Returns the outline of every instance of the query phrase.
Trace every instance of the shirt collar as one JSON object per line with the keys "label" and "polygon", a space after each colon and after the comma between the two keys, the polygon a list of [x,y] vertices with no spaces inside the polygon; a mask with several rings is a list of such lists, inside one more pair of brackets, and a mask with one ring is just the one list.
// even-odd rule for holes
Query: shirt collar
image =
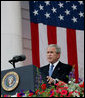
{"label": "shirt collar", "polygon": [[54,64],[53,71],[54,69],[57,65],[59,63],[59,59],[58,61],[54,63],[55,64],[50,63],[50,68],[52,64],[53,66]]}

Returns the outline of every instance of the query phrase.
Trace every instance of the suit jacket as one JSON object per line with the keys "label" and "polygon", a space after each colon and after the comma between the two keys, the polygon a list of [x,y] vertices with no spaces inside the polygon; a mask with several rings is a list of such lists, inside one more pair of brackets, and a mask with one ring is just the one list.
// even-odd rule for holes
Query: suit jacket
{"label": "suit jacket", "polygon": [[[58,79],[67,83],[68,83],[69,78],[68,80],[67,76],[67,74],[68,76],[71,70],[72,70],[72,66],[67,64],[65,64],[59,61],[59,62],[55,68],[53,72],[51,77],[55,79],[57,78]],[[44,82],[47,83],[47,78],[45,77],[49,76],[49,65],[51,64],[48,64],[48,65],[40,68],[41,75]]]}

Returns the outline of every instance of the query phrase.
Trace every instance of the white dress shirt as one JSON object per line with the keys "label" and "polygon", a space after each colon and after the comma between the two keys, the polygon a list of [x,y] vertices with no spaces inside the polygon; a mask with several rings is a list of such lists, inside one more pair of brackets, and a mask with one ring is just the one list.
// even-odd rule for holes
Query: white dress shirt
{"label": "white dress shirt", "polygon": [[55,68],[59,62],[59,60],[53,64],[51,62],[49,67],[50,69],[52,65],[54,65],[53,70],[53,72]]}

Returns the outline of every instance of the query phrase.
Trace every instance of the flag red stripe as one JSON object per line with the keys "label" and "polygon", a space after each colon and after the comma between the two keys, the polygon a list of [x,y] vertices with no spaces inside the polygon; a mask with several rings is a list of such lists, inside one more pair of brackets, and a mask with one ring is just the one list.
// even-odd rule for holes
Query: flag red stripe
{"label": "flag red stripe", "polygon": [[72,29],[67,29],[67,50],[68,60],[68,64],[73,65],[75,65],[75,77],[77,83],[78,81],[78,65],[77,52],[76,38],[76,31]]}
{"label": "flag red stripe", "polygon": [[53,26],[49,26],[48,24],[47,29],[48,40],[48,44],[56,44],[57,42],[56,33],[57,35],[56,29],[57,28]]}
{"label": "flag red stripe", "polygon": [[32,60],[33,58],[32,62],[33,60],[33,65],[34,65],[38,67],[40,67],[40,62],[39,49],[39,37],[38,24],[32,23],[31,23],[31,35],[32,41],[31,39],[32,43]]}

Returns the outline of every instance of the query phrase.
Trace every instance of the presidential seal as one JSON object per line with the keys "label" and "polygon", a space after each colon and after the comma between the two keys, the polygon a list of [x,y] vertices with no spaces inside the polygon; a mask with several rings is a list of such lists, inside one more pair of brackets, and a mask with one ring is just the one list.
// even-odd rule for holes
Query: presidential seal
{"label": "presidential seal", "polygon": [[19,77],[17,73],[12,71],[13,72],[9,72],[3,77],[2,82],[2,86],[5,91],[12,91],[13,90],[18,86],[19,82]]}

